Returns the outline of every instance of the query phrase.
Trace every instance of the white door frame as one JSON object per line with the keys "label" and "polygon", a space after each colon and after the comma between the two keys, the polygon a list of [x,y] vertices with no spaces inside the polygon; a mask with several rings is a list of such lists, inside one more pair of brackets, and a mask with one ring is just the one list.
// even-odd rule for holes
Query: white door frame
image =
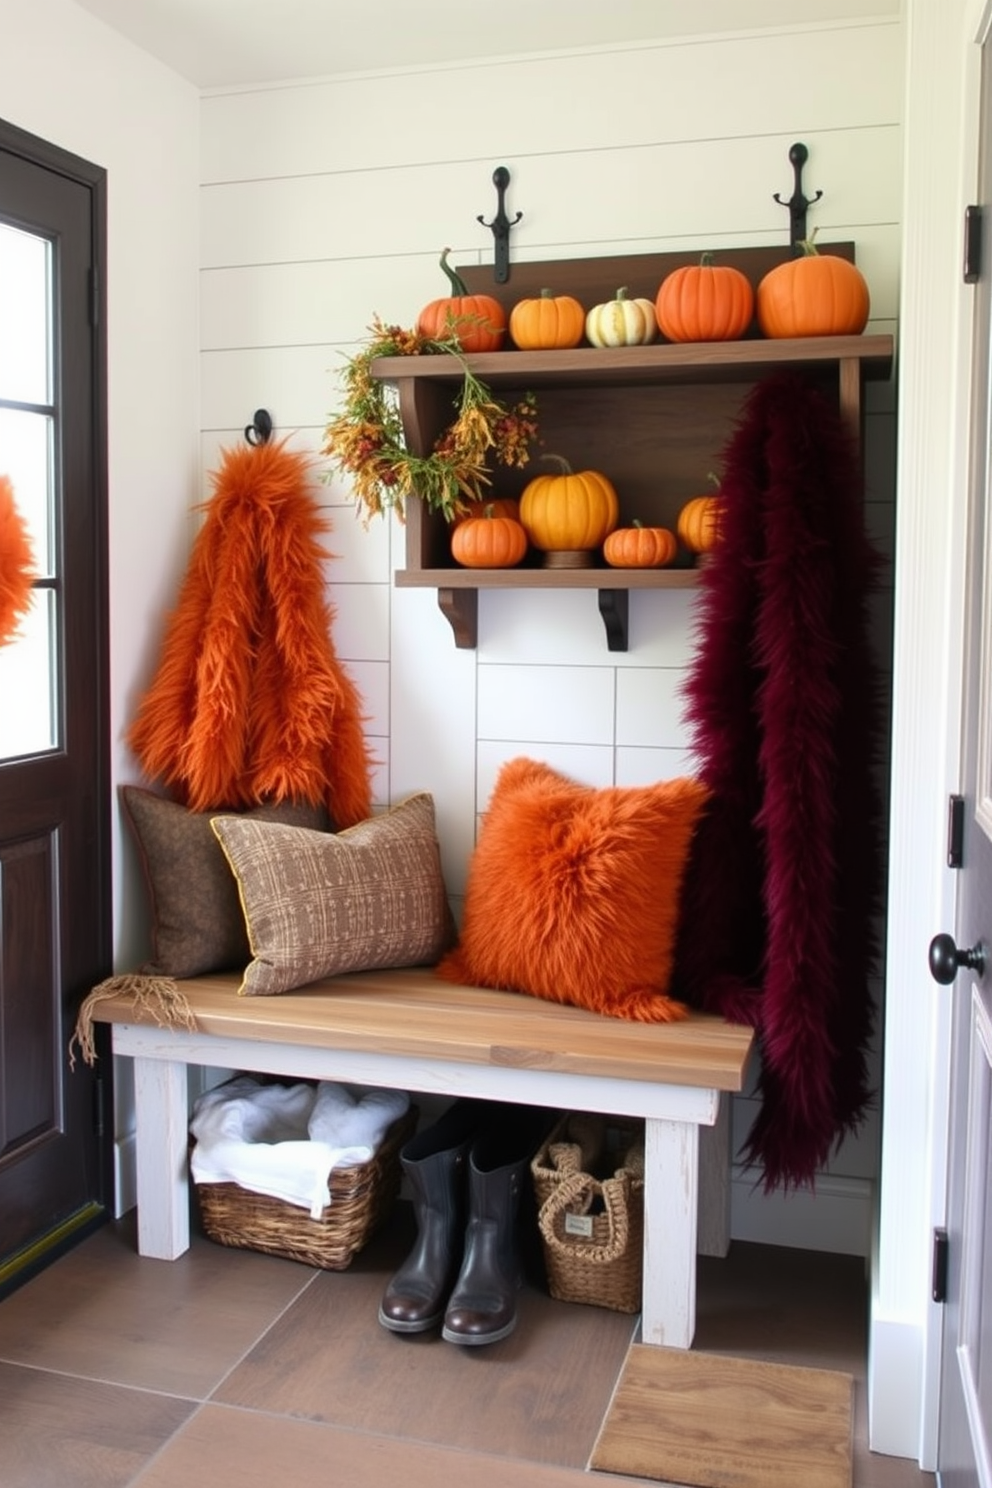
{"label": "white door frame", "polygon": [[886,976],[887,1002],[879,1223],[873,1266],[868,1386],[871,1449],[916,1458],[926,1470],[935,1470],[942,1314],[930,1298],[931,1234],[945,1218],[951,1001],[940,996],[927,967],[930,936],[956,923],[956,882],[946,863],[946,802],[960,780],[971,292],[962,279],[963,210],[976,191],[979,70],[978,48],[989,0],[905,0],[907,39],[902,277],[898,358],[898,461],[889,894]]}

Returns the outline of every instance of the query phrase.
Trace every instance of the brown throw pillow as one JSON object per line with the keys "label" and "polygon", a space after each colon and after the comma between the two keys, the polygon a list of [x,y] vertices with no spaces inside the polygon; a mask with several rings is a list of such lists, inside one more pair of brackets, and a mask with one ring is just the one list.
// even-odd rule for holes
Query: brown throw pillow
{"label": "brown throw pillow", "polygon": [[[135,786],[123,785],[119,793],[137,843],[150,902],[152,959],[143,969],[152,974],[186,978],[217,970],[244,968],[251,954],[236,881],[210,826],[211,812],[193,812],[177,803]],[[248,818],[328,831],[330,824],[325,806],[288,802],[277,805],[261,806],[243,814]]]}
{"label": "brown throw pillow", "polygon": [[686,777],[643,787],[594,789],[574,782],[544,764],[520,757],[504,765],[497,779],[470,865],[461,938],[457,947],[438,967],[439,974],[454,982],[514,990],[632,1020],[665,1022],[686,1015],[684,1006],[668,996],[682,880],[693,833],[709,791],[700,781]]}
{"label": "brown throw pillow", "polygon": [[253,958],[246,969],[240,992],[246,995],[274,995],[330,975],[357,970],[434,963],[450,943],[451,918],[442,874],[432,796],[419,792],[384,812],[337,834],[325,834],[234,816],[215,815],[212,826],[238,882]]}

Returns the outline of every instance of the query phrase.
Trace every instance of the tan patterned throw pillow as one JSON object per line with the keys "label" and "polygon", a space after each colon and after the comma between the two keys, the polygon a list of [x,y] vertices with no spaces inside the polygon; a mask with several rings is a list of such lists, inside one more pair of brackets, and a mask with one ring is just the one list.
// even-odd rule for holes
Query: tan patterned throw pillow
{"label": "tan patterned throw pillow", "polygon": [[239,991],[244,995],[274,995],[300,987],[325,976],[356,970],[435,963],[450,942],[451,919],[441,868],[432,796],[419,792],[381,814],[334,835],[233,816],[214,816],[212,826],[238,882],[252,954]]}

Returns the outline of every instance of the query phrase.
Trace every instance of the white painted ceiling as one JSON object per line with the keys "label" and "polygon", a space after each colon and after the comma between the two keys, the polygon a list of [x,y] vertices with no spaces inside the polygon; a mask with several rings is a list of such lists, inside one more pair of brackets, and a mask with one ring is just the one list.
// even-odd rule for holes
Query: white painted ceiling
{"label": "white painted ceiling", "polygon": [[206,89],[574,49],[596,49],[655,39],[899,14],[901,0],[77,0],[82,7],[199,87]]}

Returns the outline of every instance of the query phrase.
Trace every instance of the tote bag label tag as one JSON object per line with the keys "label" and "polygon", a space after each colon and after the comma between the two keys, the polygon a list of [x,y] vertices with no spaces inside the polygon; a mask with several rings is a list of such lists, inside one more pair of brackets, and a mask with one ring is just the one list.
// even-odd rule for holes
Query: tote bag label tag
{"label": "tote bag label tag", "polygon": [[578,1236],[584,1238],[591,1238],[593,1234],[593,1221],[591,1216],[582,1214],[566,1213],[564,1219],[564,1227],[566,1235]]}

